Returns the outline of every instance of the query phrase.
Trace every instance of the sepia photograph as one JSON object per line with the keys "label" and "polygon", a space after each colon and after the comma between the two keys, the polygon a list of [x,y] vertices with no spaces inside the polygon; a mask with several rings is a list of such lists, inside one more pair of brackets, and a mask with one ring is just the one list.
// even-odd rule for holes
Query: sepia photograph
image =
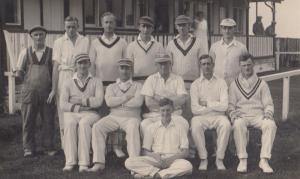
{"label": "sepia photograph", "polygon": [[164,179],[168,178],[181,179],[300,179],[300,0],[0,0],[0,179]]}

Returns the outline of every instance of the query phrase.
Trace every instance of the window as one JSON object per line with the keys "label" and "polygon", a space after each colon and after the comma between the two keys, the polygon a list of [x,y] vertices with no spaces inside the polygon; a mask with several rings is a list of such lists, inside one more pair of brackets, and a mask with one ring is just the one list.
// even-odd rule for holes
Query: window
{"label": "window", "polygon": [[4,5],[3,3],[5,13],[4,14],[4,22],[8,25],[20,25],[22,24],[21,19],[21,0],[8,0],[4,1]]}
{"label": "window", "polygon": [[85,25],[88,27],[101,27],[101,17],[104,12],[112,12],[116,17],[117,27],[131,27],[135,25],[136,13],[136,9],[137,5],[136,0],[86,0],[84,1],[85,9]]}
{"label": "window", "polygon": [[244,33],[244,21],[245,23],[244,18],[244,9],[240,8],[238,8],[234,7],[233,10],[233,18],[236,22],[237,24],[236,29],[237,33],[242,34]]}

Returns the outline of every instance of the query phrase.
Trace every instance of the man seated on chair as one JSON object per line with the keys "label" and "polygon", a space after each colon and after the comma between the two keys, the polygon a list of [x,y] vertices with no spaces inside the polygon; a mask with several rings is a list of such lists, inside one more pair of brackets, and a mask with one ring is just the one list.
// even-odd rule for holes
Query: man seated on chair
{"label": "man seated on chair", "polygon": [[241,172],[247,172],[247,161],[248,155],[246,149],[248,141],[247,135],[248,131],[247,127],[251,126],[260,129],[262,132],[261,142],[262,144],[261,149],[259,166],[263,171],[265,173],[273,173],[273,169],[269,165],[268,161],[271,157],[271,152],[277,129],[273,116],[274,111],[274,107],[269,88],[266,82],[257,77],[254,71],[254,66],[253,57],[248,54],[241,56],[239,64],[240,66],[241,72],[234,82],[231,83],[229,90],[229,102],[228,113],[233,124],[234,138],[238,157],[240,161],[236,171]]}
{"label": "man seated on chair", "polygon": [[171,72],[172,66],[171,58],[168,54],[164,53],[158,53],[155,59],[156,64],[158,72],[151,75],[147,78],[144,84],[142,89],[141,94],[145,96],[146,105],[150,111],[150,112],[143,115],[144,119],[141,124],[141,128],[142,134],[150,124],[155,122],[159,120],[160,113],[159,112],[159,101],[163,98],[167,98],[173,101],[174,105],[174,122],[178,122],[182,124],[188,131],[189,126],[188,122],[181,116],[182,112],[182,105],[186,102],[187,96],[187,91],[186,91],[182,77]]}
{"label": "man seated on chair", "polygon": [[93,160],[94,165],[89,171],[95,172],[103,170],[105,167],[105,158],[106,138],[108,133],[120,129],[124,130],[126,132],[127,150],[130,157],[134,157],[139,156],[140,152],[140,136],[139,132],[140,116],[141,106],[143,102],[143,97],[140,93],[142,86],[140,83],[132,81],[133,67],[133,60],[126,58],[118,60],[119,67],[118,69],[119,73],[119,77],[116,82],[108,86],[106,90],[105,97],[106,103],[109,108],[110,106],[110,114],[102,119],[93,126],[92,134]]}
{"label": "man seated on chair", "polygon": [[96,108],[100,107],[103,101],[103,86],[101,80],[93,77],[89,73],[89,68],[91,64],[89,56],[86,54],[77,54],[74,59],[75,63],[76,72],[71,79],[67,80],[63,87],[62,94],[60,101],[60,105],[64,111],[64,150],[66,161],[63,171],[70,171],[74,169],[75,165],[79,164],[79,172],[87,171],[88,167],[90,164],[90,146],[92,134],[92,126],[100,117],[96,111]]}
{"label": "man seated on chair", "polygon": [[133,173],[135,178],[171,178],[177,176],[181,176],[192,172],[192,166],[190,162],[184,159],[188,156],[188,148],[189,144],[187,136],[187,132],[184,126],[174,121],[174,115],[172,115],[173,109],[174,108],[172,100],[164,98],[159,101],[160,111],[160,116],[157,116],[158,120],[150,125],[144,134],[143,148],[142,152],[143,156],[136,157],[132,157],[128,158],[125,162],[125,167]]}
{"label": "man seated on chair", "polygon": [[208,161],[207,160],[207,152],[205,142],[205,138],[204,133],[206,129],[216,129],[217,135],[217,145],[216,160],[215,162],[218,170],[224,170],[226,169],[223,163],[223,161],[229,138],[231,130],[231,126],[229,121],[225,113],[228,107],[228,88],[226,83],[223,79],[219,78],[214,75],[214,62],[211,56],[206,55],[202,55],[199,60],[199,67],[201,71],[201,76],[192,83],[190,92],[191,98],[191,106],[192,112],[194,116],[191,121],[191,130],[192,136],[197,148],[200,160],[199,170],[207,170]]}

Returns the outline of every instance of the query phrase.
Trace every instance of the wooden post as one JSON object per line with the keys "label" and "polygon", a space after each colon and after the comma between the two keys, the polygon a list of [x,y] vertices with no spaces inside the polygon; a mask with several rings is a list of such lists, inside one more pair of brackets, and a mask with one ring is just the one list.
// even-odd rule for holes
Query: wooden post
{"label": "wooden post", "polygon": [[9,77],[8,78],[8,83],[9,99],[9,114],[14,114],[15,112],[15,106],[16,102],[15,93],[15,78],[11,72],[5,72],[5,76]]}
{"label": "wooden post", "polygon": [[285,121],[287,120],[289,109],[289,99],[290,83],[290,77],[286,77],[284,78],[283,79],[283,96],[282,111],[282,120]]}
{"label": "wooden post", "polygon": [[276,51],[278,52],[275,52],[275,67],[276,65],[275,70],[278,71],[279,71],[280,65],[279,63],[280,59],[279,60],[280,56],[280,52]]}

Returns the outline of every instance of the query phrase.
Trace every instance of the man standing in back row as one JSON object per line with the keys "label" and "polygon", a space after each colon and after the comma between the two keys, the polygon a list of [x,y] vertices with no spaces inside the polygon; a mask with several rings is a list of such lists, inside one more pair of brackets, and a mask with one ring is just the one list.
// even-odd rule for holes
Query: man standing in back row
{"label": "man standing in back row", "polygon": [[75,56],[80,53],[88,53],[89,49],[89,42],[88,38],[83,36],[78,33],[79,23],[78,25],[78,20],[76,17],[68,16],[65,20],[65,34],[61,37],[55,40],[53,50],[53,62],[54,62],[52,78],[52,90],[49,97],[53,98],[56,94],[56,100],[59,120],[61,139],[62,148],[64,147],[63,140],[64,123],[63,116],[63,112],[59,104],[59,99],[62,92],[62,87],[66,80],[72,78],[74,71],[75,64],[74,59]]}

